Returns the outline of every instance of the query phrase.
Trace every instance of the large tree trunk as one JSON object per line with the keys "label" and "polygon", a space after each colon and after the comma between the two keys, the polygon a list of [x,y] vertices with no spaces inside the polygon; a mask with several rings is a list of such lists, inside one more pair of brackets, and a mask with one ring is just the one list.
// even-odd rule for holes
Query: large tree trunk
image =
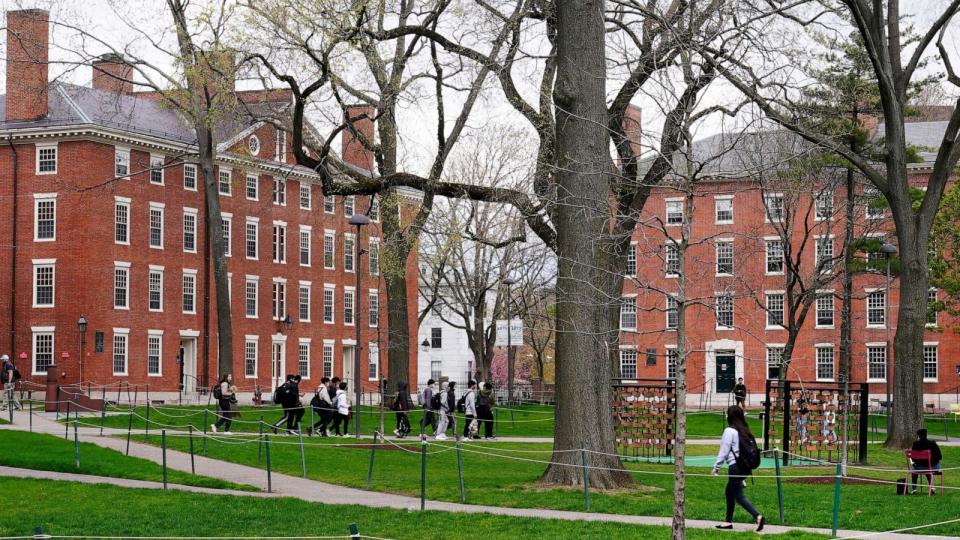
{"label": "large tree trunk", "polygon": [[[387,204],[381,204],[382,224],[384,239],[384,247],[381,257],[381,267],[387,294],[387,323],[388,329],[387,352],[387,382],[386,395],[396,394],[398,382],[409,379],[409,363],[410,337],[406,272],[406,263],[410,253],[406,248],[405,240],[399,230],[400,201],[398,195],[393,194]],[[411,389],[416,381],[409,381]]]}
{"label": "large tree trunk", "polygon": [[[232,319],[226,258],[224,254],[224,241],[222,229],[222,217],[219,196],[218,178],[214,169],[213,145],[205,135],[207,129],[203,128],[197,130],[200,140],[199,148],[204,178],[207,223],[206,224],[209,235],[209,256],[213,262],[214,284],[217,311],[218,355],[217,373],[219,378],[234,371],[232,345]],[[209,381],[203,382],[209,387]]]}
{"label": "large tree trunk", "polygon": [[612,322],[611,304],[619,304],[622,283],[614,254],[610,252],[609,223],[611,215],[608,197],[611,169],[605,98],[605,65],[603,2],[596,0],[558,0],[557,5],[557,78],[555,91],[558,161],[557,165],[558,202],[556,214],[558,266],[557,294],[556,381],[557,398],[553,461],[541,478],[542,483],[568,486],[583,485],[580,457],[576,451],[583,444],[594,453],[590,453],[590,485],[602,489],[629,486],[633,481],[616,456],[611,400],[610,358],[619,332]]}

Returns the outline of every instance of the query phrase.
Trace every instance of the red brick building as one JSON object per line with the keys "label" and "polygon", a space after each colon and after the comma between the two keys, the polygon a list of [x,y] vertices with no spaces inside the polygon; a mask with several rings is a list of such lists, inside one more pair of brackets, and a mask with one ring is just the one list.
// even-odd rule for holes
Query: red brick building
{"label": "red brick building", "polygon": [[[92,88],[47,81],[48,22],[45,11],[27,10],[8,13],[6,89],[0,108],[4,141],[0,148],[0,198],[4,208],[0,218],[0,350],[11,354],[26,379],[43,384],[49,366],[54,365],[63,384],[83,380],[99,385],[119,381],[150,388],[151,397],[177,393],[182,352],[185,389],[188,395],[217,375],[216,305],[205,223],[207,218],[202,175],[195,161],[195,135],[175,111],[109,76],[94,75]],[[367,390],[375,389],[386,365],[386,295],[379,269],[380,229],[376,202],[367,197],[325,196],[315,173],[294,163],[287,134],[246,114],[224,121],[217,136],[220,143],[217,168],[227,250],[233,320],[235,381],[247,393],[259,384],[268,392],[286,373],[299,373],[313,385],[324,375],[338,375],[352,381],[355,325],[361,326],[361,375]],[[291,103],[287,92],[237,91],[238,98],[255,110],[281,111]],[[349,164],[369,171],[373,158],[356,142],[344,136],[343,155]],[[357,237],[346,221],[351,214],[369,213],[373,221]],[[103,71],[128,69],[119,58],[105,57],[97,67]],[[410,298],[417,298],[416,260],[408,261]],[[416,381],[416,343],[412,343],[409,380]],[[81,355],[80,315],[87,321]],[[360,291],[354,288],[358,263],[362,266]],[[410,320],[416,325],[416,302],[411,302]],[[356,260],[357,241],[368,253]],[[372,122],[357,126],[373,136]],[[409,193],[410,203],[416,205],[417,193]]]}

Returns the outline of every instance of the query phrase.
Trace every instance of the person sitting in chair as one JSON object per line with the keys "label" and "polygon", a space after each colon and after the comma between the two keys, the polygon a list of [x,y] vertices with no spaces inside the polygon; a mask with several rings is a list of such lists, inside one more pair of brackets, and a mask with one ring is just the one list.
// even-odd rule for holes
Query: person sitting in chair
{"label": "person sitting in chair", "polygon": [[[927,429],[920,429],[917,432],[918,439],[913,443],[911,450],[916,451],[930,451],[930,461],[922,460],[913,460],[911,470],[911,494],[917,493],[917,484],[918,476],[925,471],[941,471],[941,464],[942,454],[936,442],[927,439]],[[927,477],[929,486],[931,491],[933,490],[933,474],[923,474]]]}

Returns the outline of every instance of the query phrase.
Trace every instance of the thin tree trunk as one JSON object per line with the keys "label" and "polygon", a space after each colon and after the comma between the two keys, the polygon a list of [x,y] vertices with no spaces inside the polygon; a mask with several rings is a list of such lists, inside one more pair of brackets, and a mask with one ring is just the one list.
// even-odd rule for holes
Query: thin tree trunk
{"label": "thin tree trunk", "polygon": [[[846,468],[848,458],[849,436],[849,391],[852,378],[852,307],[853,281],[852,266],[854,258],[854,240],[855,176],[852,168],[848,168],[846,174],[846,197],[844,239],[844,265],[842,285],[840,339],[840,358],[839,375],[843,386],[842,421],[842,462]],[[854,113],[854,122],[858,119]]]}
{"label": "thin tree trunk", "polygon": [[[687,379],[686,375],[687,359],[686,310],[686,289],[687,281],[685,269],[685,254],[692,229],[692,219],[685,219],[682,229],[683,233],[678,251],[679,273],[677,299],[677,359],[675,384],[676,390],[676,428],[674,452],[674,509],[672,519],[672,540],[685,540],[685,459]],[[687,193],[684,216],[693,216],[693,192],[691,188]],[[668,366],[670,360],[668,355],[667,360]]]}

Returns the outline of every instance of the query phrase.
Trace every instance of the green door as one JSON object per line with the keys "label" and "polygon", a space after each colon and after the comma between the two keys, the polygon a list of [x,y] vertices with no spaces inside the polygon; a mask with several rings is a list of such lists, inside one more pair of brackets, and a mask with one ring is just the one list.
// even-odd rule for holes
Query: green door
{"label": "green door", "polygon": [[728,350],[720,350],[715,352],[716,366],[716,383],[717,393],[728,393],[732,392],[736,383],[736,356],[734,351]]}

